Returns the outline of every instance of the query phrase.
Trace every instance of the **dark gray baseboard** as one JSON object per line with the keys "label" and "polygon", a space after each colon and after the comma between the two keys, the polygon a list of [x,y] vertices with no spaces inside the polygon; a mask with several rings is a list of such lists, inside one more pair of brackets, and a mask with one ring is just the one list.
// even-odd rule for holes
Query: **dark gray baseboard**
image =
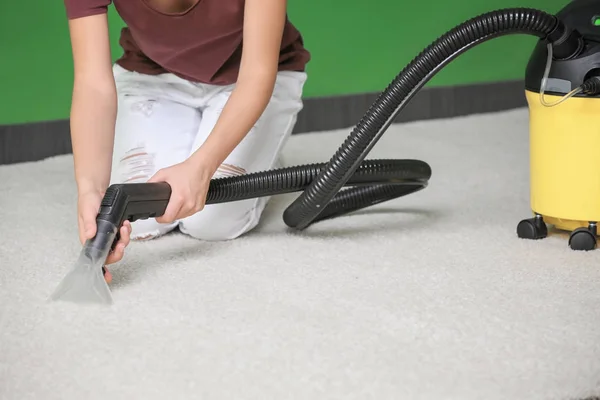
{"label": "dark gray baseboard", "polygon": [[[524,89],[524,82],[520,80],[512,80],[499,82],[454,86],[425,88],[417,93],[397,117],[394,122],[399,123],[423,120],[458,117],[475,114],[504,111],[527,106]],[[297,123],[295,132],[299,133],[348,128],[353,127],[362,117],[380,93],[361,94],[311,99],[306,99],[304,108]]]}
{"label": "dark gray baseboard", "polygon": [[[426,88],[418,92],[396,119],[396,123],[431,119],[448,118],[483,113],[502,111],[526,106],[523,81],[518,80],[469,85]],[[0,125],[0,164],[10,164],[22,162],[36,161],[49,157],[72,153],[68,119],[12,125]],[[375,100],[379,93],[362,94],[314,98],[307,98],[299,117],[293,134],[350,128],[356,124]]]}

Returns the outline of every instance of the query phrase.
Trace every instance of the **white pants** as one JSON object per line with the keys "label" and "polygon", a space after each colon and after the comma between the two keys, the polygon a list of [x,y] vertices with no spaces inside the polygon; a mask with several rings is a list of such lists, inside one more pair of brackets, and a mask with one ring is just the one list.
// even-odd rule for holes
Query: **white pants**
{"label": "white pants", "polygon": [[[151,76],[128,71],[115,64],[114,73],[118,95],[118,106],[111,183],[145,182],[158,170],[184,161],[201,146],[211,132],[235,85],[219,86],[189,82],[171,74]],[[257,123],[243,140],[227,158],[218,170],[214,177],[237,175],[275,168],[282,147],[290,135],[302,106],[302,93],[307,74],[300,72],[280,72],[269,104]],[[168,224],[159,224],[154,219],[140,220],[132,223],[132,240],[158,237],[178,227],[184,233],[198,239],[215,241],[233,239],[255,228],[268,201],[268,197],[226,203],[206,205],[203,210],[187,218]]]}

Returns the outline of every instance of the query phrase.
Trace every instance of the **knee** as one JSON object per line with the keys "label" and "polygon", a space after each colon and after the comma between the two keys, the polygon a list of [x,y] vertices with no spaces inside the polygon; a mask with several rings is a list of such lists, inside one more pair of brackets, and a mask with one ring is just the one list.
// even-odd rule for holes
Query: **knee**
{"label": "knee", "polygon": [[127,149],[128,150],[116,149],[113,153],[113,159],[111,175],[111,183],[142,183],[148,181],[157,170],[155,163],[155,155],[149,152],[145,145],[139,145],[139,146]]}
{"label": "knee", "polygon": [[254,228],[258,223],[259,217],[257,208],[251,204],[249,205],[244,201],[239,202],[220,204],[207,205],[203,210],[191,216],[184,219],[180,222],[180,228],[181,232],[199,240],[212,241],[223,241],[236,239]]}

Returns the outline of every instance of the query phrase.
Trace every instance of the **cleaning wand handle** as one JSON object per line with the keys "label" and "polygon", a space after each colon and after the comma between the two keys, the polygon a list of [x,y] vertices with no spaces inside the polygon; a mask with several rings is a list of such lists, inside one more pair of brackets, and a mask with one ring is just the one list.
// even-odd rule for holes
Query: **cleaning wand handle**
{"label": "cleaning wand handle", "polygon": [[119,230],[126,220],[132,222],[139,220],[163,216],[171,195],[171,186],[165,182],[157,183],[140,183],[118,184],[111,185],[107,190],[103,198],[96,218],[97,232],[95,236],[87,241],[84,246],[84,251],[92,251],[107,257],[110,250],[119,239]]}
{"label": "cleaning wand handle", "polygon": [[133,222],[137,220],[163,216],[171,195],[171,188],[169,184],[165,182],[159,182],[157,183],[143,183],[115,184],[110,186],[107,190],[102,200],[97,218],[97,220],[105,220],[116,226],[118,230],[126,220]]}

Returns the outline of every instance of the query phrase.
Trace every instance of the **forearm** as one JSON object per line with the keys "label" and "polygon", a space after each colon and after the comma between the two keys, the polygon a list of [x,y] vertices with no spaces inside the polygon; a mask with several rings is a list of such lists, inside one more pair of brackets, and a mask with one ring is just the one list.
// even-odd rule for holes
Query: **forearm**
{"label": "forearm", "polygon": [[74,87],[70,120],[76,182],[79,192],[94,191],[103,192],[109,184],[114,140],[114,131],[117,108],[116,90],[113,83],[101,85],[95,85],[76,81]]}
{"label": "forearm", "polygon": [[214,173],[227,157],[252,129],[268,105],[272,95],[276,77],[275,73],[265,73],[261,76],[254,75],[252,79],[239,79],[220,115],[218,120],[205,142],[192,156],[192,160],[200,164],[211,173]]}

